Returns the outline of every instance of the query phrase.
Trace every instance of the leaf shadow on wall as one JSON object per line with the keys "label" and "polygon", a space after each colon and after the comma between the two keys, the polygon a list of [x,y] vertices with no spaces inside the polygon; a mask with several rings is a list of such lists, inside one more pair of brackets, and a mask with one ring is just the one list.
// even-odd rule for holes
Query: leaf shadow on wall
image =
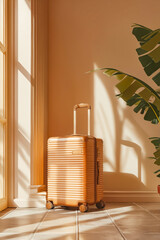
{"label": "leaf shadow on wall", "polygon": [[[108,96],[108,102],[109,102],[111,111],[107,108],[105,103],[100,98],[96,106],[96,99],[95,97],[94,107],[97,107],[97,111],[94,115],[99,125],[98,135],[101,131],[101,136],[104,140],[104,190],[116,191],[142,191],[149,190],[148,185],[150,180],[147,175],[147,169],[149,163],[151,166],[150,170],[152,175],[153,169],[153,162],[146,158],[152,154],[148,150],[148,143],[149,145],[148,134],[143,129],[139,123],[141,121],[143,125],[144,119],[138,114],[134,116],[137,117],[137,122],[131,115],[133,110],[128,108],[128,106],[122,107],[120,102],[119,104],[119,99],[116,99],[114,90],[115,86],[115,81],[112,82],[111,79],[103,78],[100,73],[96,74],[103,87],[103,91],[105,91]],[[113,121],[110,121],[109,114],[113,114]],[[112,147],[112,155],[108,154],[110,153]],[[129,122],[129,126],[127,126],[126,122]],[[141,175],[143,171],[144,176]],[[98,89],[94,90],[98,92]],[[120,109],[121,115],[119,112]],[[132,137],[134,138],[132,141]],[[146,141],[144,140],[146,137]],[[147,160],[148,164],[146,164]],[[106,169],[110,169],[109,171]]]}

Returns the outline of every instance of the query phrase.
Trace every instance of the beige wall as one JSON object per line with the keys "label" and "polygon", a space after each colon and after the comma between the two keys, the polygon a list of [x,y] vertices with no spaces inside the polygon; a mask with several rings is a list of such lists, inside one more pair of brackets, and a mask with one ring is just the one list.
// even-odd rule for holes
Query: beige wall
{"label": "beige wall", "polygon": [[[142,116],[136,114],[130,109],[120,100],[116,99],[114,86],[116,81],[106,77],[100,72],[89,74],[84,74],[88,71],[98,67],[114,67],[138,77],[143,80],[149,79],[145,75],[139,62],[135,50],[138,46],[137,41],[131,33],[131,24],[138,23],[154,29],[160,27],[159,17],[160,1],[158,0],[151,1],[147,0],[124,0],[122,1],[116,0],[49,0],[49,15],[48,72],[48,137],[71,134],[73,130],[72,110],[75,103],[86,102],[92,104],[92,134],[104,139],[104,185],[106,191],[145,191],[156,190],[158,180],[153,173],[157,168],[154,165],[147,157],[152,155],[154,149],[147,138],[159,135],[159,127],[143,121]],[[86,131],[86,125],[81,122],[86,120],[85,114],[79,112],[78,130],[82,133]]]}

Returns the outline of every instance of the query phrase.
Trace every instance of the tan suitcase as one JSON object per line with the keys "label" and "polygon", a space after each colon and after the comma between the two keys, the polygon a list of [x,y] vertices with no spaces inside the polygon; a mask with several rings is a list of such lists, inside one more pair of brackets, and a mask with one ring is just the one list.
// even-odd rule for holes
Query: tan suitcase
{"label": "tan suitcase", "polygon": [[[47,174],[47,208],[50,209],[57,205],[66,206],[79,207],[80,211],[84,212],[88,211],[88,205],[95,204],[99,208],[104,208],[105,204],[103,200],[102,201],[103,195],[103,141],[90,136],[90,113],[91,107],[87,104],[82,103],[74,106],[74,134],[70,136],[62,137],[53,137],[48,139],[48,151]],[[76,110],[79,108],[85,108],[88,107],[88,136],[76,135]]]}

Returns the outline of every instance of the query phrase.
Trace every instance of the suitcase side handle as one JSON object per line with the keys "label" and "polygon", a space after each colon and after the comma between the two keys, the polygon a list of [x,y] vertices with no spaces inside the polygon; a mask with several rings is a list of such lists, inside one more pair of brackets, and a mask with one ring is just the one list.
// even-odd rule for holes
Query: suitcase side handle
{"label": "suitcase side handle", "polygon": [[73,134],[76,135],[76,112],[78,108],[88,108],[88,136],[90,136],[90,116],[91,106],[89,104],[85,103],[82,103],[78,104],[74,106],[74,120],[73,118],[74,124],[74,129]]}
{"label": "suitcase side handle", "polygon": [[97,186],[99,184],[100,170],[100,164],[98,160],[97,162]]}

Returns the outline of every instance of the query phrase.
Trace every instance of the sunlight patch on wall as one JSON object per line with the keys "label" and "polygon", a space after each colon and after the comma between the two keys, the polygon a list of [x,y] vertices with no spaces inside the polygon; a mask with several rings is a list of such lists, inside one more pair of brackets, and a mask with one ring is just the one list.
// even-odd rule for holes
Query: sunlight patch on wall
{"label": "sunlight patch on wall", "polygon": [[24,67],[27,72],[31,73],[31,12],[26,2],[26,0],[18,0],[18,62]]}
{"label": "sunlight patch on wall", "polygon": [[31,145],[30,147],[31,139],[31,75],[30,77],[31,69],[31,13],[29,8],[25,0],[17,0],[18,11],[17,36],[17,63],[16,67],[17,75],[17,85],[16,83],[17,89],[16,88],[17,96],[17,106],[16,104],[17,112],[17,134],[16,132],[17,140],[17,166],[18,174],[17,178],[18,190],[18,196],[24,196],[28,194],[27,190],[30,183],[30,165]]}
{"label": "sunlight patch on wall", "polygon": [[[99,72],[95,72],[94,75],[94,136],[100,138],[102,138],[104,142],[104,160],[105,158],[104,165],[104,171],[114,171],[115,169],[115,139],[114,114],[112,108],[112,103],[109,95],[104,87],[104,86],[99,76]],[[98,68],[95,64],[94,69]]]}
{"label": "sunlight patch on wall", "polygon": [[20,130],[21,128],[21,132],[23,132],[24,137],[29,141],[30,141],[31,133],[30,129],[31,127],[31,121],[30,123],[31,115],[31,85],[30,83],[19,70],[18,72],[18,110],[18,126]]}
{"label": "sunlight patch on wall", "polygon": [[18,71],[18,100],[19,98],[18,105],[18,165],[19,179],[21,184],[19,186],[19,191],[24,194],[26,193],[26,188],[29,184],[30,178],[30,151],[31,125],[30,118],[31,120],[31,96],[30,87],[31,89],[30,83],[23,75],[22,73]]}
{"label": "sunlight patch on wall", "polygon": [[146,155],[146,152],[144,148],[143,143],[140,137],[139,138],[139,134],[137,131],[135,126],[126,118],[125,120],[124,118],[124,126],[122,136],[122,144],[121,149],[122,147],[121,157],[122,161],[121,167],[121,171],[133,174],[136,176],[145,184],[145,174],[143,174],[143,178],[142,175],[142,170],[144,173],[143,169],[143,166],[142,159],[144,159]]}
{"label": "sunlight patch on wall", "polygon": [[134,148],[130,146],[126,146],[122,144],[121,149],[121,157],[120,155],[121,163],[121,172],[125,173],[129,173],[135,175],[137,178],[138,176],[138,170],[137,172],[138,167],[138,163],[139,159],[138,160],[137,154]]}

